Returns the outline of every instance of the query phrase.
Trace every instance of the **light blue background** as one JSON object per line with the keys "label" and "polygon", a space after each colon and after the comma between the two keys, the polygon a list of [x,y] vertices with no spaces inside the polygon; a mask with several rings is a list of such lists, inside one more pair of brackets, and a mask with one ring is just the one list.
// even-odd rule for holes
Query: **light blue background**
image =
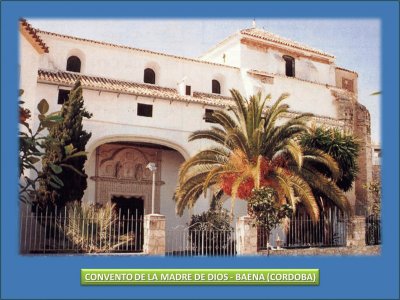
{"label": "light blue background", "polygon": [[[277,3],[255,2],[152,2],[148,3],[136,2],[3,2],[1,14],[1,225],[1,298],[93,298],[170,298],[244,298],[395,298],[399,297],[399,149],[399,96],[398,89],[399,75],[398,2],[380,2],[285,2]],[[382,113],[383,181],[383,236],[382,255],[374,257],[280,257],[190,258],[75,256],[18,256],[17,156],[17,135],[18,47],[18,18],[23,17],[72,17],[109,17],[164,17],[252,17],[357,18],[379,18],[382,22],[382,71],[383,109]],[[321,283],[319,287],[130,287],[80,287],[80,268],[153,268],[321,268]]]}

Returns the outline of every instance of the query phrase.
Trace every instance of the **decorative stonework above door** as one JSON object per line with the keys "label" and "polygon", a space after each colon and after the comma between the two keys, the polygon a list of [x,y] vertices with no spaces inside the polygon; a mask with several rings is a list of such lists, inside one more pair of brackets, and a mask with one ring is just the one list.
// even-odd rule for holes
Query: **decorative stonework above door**
{"label": "decorative stonework above door", "polygon": [[144,147],[134,146],[123,144],[114,143],[110,144],[105,144],[98,147],[96,153],[96,167],[95,176],[90,178],[96,182],[96,202],[105,204],[110,201],[113,195],[120,194],[143,197],[146,212],[151,210],[150,204],[151,195],[152,173],[146,167],[149,162],[155,162],[157,166],[156,179],[155,212],[159,211],[159,203],[160,185],[164,183],[161,180],[161,151],[154,149]]}

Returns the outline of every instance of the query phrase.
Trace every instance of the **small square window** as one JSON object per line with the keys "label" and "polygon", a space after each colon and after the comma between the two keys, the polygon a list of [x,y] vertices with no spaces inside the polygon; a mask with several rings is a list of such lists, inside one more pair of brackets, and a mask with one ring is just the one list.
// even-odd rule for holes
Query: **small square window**
{"label": "small square window", "polygon": [[191,93],[191,86],[186,85],[186,95],[189,95],[190,97]]}
{"label": "small square window", "polygon": [[204,122],[211,123],[217,123],[215,122],[211,119],[212,115],[214,112],[214,110],[210,109],[205,109],[205,115],[203,119],[206,121]]}
{"label": "small square window", "polygon": [[140,116],[148,117],[152,117],[153,105],[144,104],[140,103],[138,103],[137,110],[137,115]]}
{"label": "small square window", "polygon": [[69,95],[70,91],[68,90],[60,89],[58,93],[58,104],[64,104],[64,102],[68,100]]}

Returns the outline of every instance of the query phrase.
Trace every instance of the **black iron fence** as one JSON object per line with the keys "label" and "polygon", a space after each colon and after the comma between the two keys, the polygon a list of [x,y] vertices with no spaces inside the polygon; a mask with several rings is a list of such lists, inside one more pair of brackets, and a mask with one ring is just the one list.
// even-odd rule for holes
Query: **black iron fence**
{"label": "black iron fence", "polygon": [[121,211],[121,209],[108,212],[96,213],[94,207],[92,214],[91,211],[83,213],[79,208],[69,209],[66,207],[60,210],[56,209],[42,211],[33,210],[28,206],[21,212],[20,219],[20,247],[21,253],[104,253],[127,252],[141,252],[143,244],[143,217],[138,210],[134,211]]}
{"label": "black iron fence", "polygon": [[232,256],[236,255],[236,241],[235,239],[236,233],[234,228],[216,228],[209,224],[206,226],[197,226],[200,224],[194,224],[190,226],[178,226],[167,231],[167,238],[166,255],[171,256]]}
{"label": "black iron fence", "polygon": [[381,223],[380,216],[378,215],[373,214],[366,217],[366,223],[365,221],[366,231],[366,235],[365,239],[367,245],[377,245],[381,244]]}
{"label": "black iron fence", "polygon": [[258,250],[264,250],[270,247],[294,248],[317,247],[331,247],[346,246],[349,220],[347,217],[336,208],[334,208],[322,214],[317,222],[313,222],[309,216],[305,213],[299,213],[292,217],[288,223],[286,228],[281,227],[274,230],[269,234],[269,240],[265,230],[261,228],[258,229]]}

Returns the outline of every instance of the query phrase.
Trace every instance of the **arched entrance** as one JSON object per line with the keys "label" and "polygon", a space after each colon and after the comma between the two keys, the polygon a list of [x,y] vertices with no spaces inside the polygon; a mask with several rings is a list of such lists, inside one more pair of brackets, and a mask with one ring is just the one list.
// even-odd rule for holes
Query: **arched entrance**
{"label": "arched entrance", "polygon": [[162,160],[162,151],[168,149],[167,147],[158,145],[130,142],[113,142],[104,144],[96,148],[95,169],[95,175],[89,178],[95,182],[95,198],[97,203],[104,204],[114,201],[121,209],[126,210],[134,207],[144,210],[142,214],[152,211],[151,207],[152,187],[152,173],[146,166],[150,163],[155,163],[157,167],[155,185],[155,203],[154,212],[160,213],[160,188],[164,183],[161,178]]}
{"label": "arched entrance", "polygon": [[94,150],[93,145],[89,148],[93,149],[89,156],[87,167],[89,176],[88,183],[88,188],[85,201],[103,204],[110,203],[116,195],[125,199],[134,199],[138,198],[142,199],[143,207],[143,214],[151,213],[152,181],[152,172],[145,167],[151,162],[156,164],[157,168],[155,175],[155,204],[154,211],[165,215],[171,219],[171,224],[176,222],[175,205],[173,198],[173,194],[177,184],[179,167],[185,160],[186,152],[182,152],[179,146],[173,148],[166,145],[162,145],[148,142],[130,141],[113,141],[99,144]]}
{"label": "arched entrance", "polygon": [[156,176],[155,203],[155,212],[166,216],[166,228],[172,228],[178,225],[188,223],[191,215],[188,213],[181,217],[177,216],[175,212],[175,203],[173,196],[178,180],[179,167],[189,156],[188,152],[180,146],[164,140],[158,144],[158,140],[137,140],[133,137],[112,137],[95,141],[88,147],[89,155],[87,164],[88,184],[85,201],[102,204],[115,203],[118,209],[121,208],[122,217],[132,210],[137,210],[139,219],[143,208],[143,215],[151,213],[152,179],[152,174],[145,166],[150,162],[155,162],[157,166]]}

